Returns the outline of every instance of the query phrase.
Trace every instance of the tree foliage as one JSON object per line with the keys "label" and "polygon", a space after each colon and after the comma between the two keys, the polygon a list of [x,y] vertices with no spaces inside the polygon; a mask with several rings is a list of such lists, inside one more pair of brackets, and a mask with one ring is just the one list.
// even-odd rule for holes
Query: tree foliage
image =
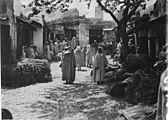
{"label": "tree foliage", "polygon": [[[140,8],[144,9],[146,5],[146,1],[150,1],[148,0],[96,0],[99,6],[106,12],[110,14],[115,21],[116,21],[118,25],[120,21],[128,21],[135,13],[138,7],[142,7]],[[63,12],[68,10],[70,4],[73,3],[74,0],[34,0],[27,5],[28,6],[23,5],[23,7],[32,7],[32,13],[29,15],[31,16],[39,14],[40,12],[44,10],[49,14],[54,11],[58,9],[59,9]],[[115,17],[115,13],[122,13],[122,17],[121,20],[118,20],[116,16]],[[84,1],[87,3],[89,9],[91,2],[94,0],[83,0]],[[82,0],[78,0],[81,2]]]}
{"label": "tree foliage", "polygon": [[[145,9],[146,5],[146,4],[148,0],[97,0],[98,3],[101,8],[111,15],[114,20],[115,20],[118,25],[121,23],[119,22],[127,22],[131,19],[132,15],[134,15],[137,11],[138,7],[141,7],[141,9]],[[122,13],[122,16],[120,20],[116,18],[118,17],[115,16],[115,13]]]}
{"label": "tree foliage", "polygon": [[[69,7],[70,4],[73,3],[73,0],[34,0],[27,5],[23,5],[24,8],[29,7],[33,8],[32,9],[31,15],[30,13],[29,16],[33,16],[38,14],[42,11],[44,10],[47,11],[45,12],[49,14],[57,10],[58,9],[62,11],[63,12],[67,11]],[[88,4],[88,8],[90,6],[90,2],[92,1],[89,0],[85,0],[83,1],[89,2]],[[79,0],[80,2],[83,0]]]}

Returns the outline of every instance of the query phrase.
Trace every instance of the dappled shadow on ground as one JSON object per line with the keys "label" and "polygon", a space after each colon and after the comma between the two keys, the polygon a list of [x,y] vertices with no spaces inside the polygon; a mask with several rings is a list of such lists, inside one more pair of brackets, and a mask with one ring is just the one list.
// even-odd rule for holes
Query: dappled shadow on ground
{"label": "dappled shadow on ground", "polygon": [[46,99],[48,99],[53,102],[45,102],[39,101],[35,103],[30,106],[34,110],[31,112],[40,112],[41,114],[40,118],[48,119],[52,120],[57,119],[79,120],[101,120],[105,119],[106,120],[110,120],[115,119],[118,115],[117,109],[125,105],[123,104],[122,106],[121,102],[113,100],[107,94],[103,93],[104,87],[99,85],[82,83],[75,83],[73,84],[66,84],[56,88],[48,88],[45,95],[44,95]]}

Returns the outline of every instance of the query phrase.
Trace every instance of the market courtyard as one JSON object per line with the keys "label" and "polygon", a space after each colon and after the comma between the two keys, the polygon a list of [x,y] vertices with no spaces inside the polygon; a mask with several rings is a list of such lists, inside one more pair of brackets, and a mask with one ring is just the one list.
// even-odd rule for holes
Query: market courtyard
{"label": "market courtyard", "polygon": [[122,100],[118,100],[115,98],[113,98],[106,94],[105,91],[106,90],[105,85],[98,85],[93,82],[90,76],[91,69],[86,67],[81,68],[84,71],[76,71],[76,79],[74,84],[63,84],[66,82],[61,80],[61,69],[59,66],[60,62],[55,62],[51,64],[52,75],[53,81],[48,83],[38,83],[36,84],[14,89],[1,89],[2,97],[2,108],[6,108],[11,112],[14,119],[19,119],[19,120],[23,119],[25,120],[29,119],[36,120],[40,119],[41,120],[79,120],[114,120],[119,115],[118,110],[124,107],[126,103]]}

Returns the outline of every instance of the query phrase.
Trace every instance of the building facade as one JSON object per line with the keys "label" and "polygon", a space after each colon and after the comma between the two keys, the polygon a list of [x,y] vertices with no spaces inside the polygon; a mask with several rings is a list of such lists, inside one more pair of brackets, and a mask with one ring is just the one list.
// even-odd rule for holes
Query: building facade
{"label": "building facade", "polygon": [[22,5],[20,1],[21,0],[1,0],[0,3],[0,29],[1,49],[1,64],[3,65],[7,65],[16,64],[22,57],[22,50],[23,46],[27,45],[27,46],[32,44],[36,45],[39,49],[40,52],[42,52],[41,46],[41,42],[40,44],[38,43],[42,41],[43,32],[41,24],[33,20],[29,19],[28,19],[22,15]]}
{"label": "building facade", "polygon": [[103,29],[103,33],[104,37],[103,38],[105,43],[111,43],[112,41],[116,42],[117,36],[116,38],[116,33],[117,33],[115,29],[116,28],[105,28],[107,29]]}
{"label": "building facade", "polygon": [[[100,7],[96,7],[95,13],[95,17],[91,18],[85,18],[85,16],[79,16],[79,13],[77,9],[71,9],[65,13],[64,13],[60,19],[55,21],[49,22],[51,38],[54,40],[56,38],[60,40],[64,38],[66,38],[69,40],[73,39],[71,38],[73,37],[77,37],[79,40],[81,46],[89,44],[92,44],[94,40],[97,40],[97,42],[101,42],[103,39],[103,29],[106,28],[114,26],[114,23],[110,21],[103,21],[103,12]],[[72,12],[74,13],[71,13]]]}
{"label": "building facade", "polygon": [[12,0],[1,0],[0,3],[0,32],[1,48],[1,65],[8,65],[15,61],[14,60],[15,57],[17,44],[16,43],[16,36],[17,38],[16,33],[17,35],[16,31],[16,27],[14,14],[13,7],[14,1]]}
{"label": "building facade", "polygon": [[143,12],[144,14],[141,14],[140,19],[136,20],[134,24],[136,24],[134,28],[133,27],[132,32],[134,32],[137,41],[137,45],[139,48],[139,53],[145,54],[149,56],[150,57],[152,61],[156,61],[160,51],[163,45],[164,46],[166,43],[166,24],[167,20],[166,7],[166,0],[156,0],[156,2],[154,4],[154,8],[149,12],[149,9],[148,12],[149,14],[145,14],[145,12],[144,10]]}

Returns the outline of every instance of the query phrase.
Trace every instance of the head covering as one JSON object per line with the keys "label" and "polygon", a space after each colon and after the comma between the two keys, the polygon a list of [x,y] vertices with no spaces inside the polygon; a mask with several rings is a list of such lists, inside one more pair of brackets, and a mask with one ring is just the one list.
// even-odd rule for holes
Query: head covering
{"label": "head covering", "polygon": [[79,50],[80,50],[80,46],[77,46],[76,49]]}
{"label": "head covering", "polygon": [[64,50],[68,50],[70,48],[66,46],[65,45]]}
{"label": "head covering", "polygon": [[87,45],[87,48],[91,47],[89,46],[91,45]]}
{"label": "head covering", "polygon": [[103,47],[99,46],[98,49],[98,53],[103,53],[104,51]]}

